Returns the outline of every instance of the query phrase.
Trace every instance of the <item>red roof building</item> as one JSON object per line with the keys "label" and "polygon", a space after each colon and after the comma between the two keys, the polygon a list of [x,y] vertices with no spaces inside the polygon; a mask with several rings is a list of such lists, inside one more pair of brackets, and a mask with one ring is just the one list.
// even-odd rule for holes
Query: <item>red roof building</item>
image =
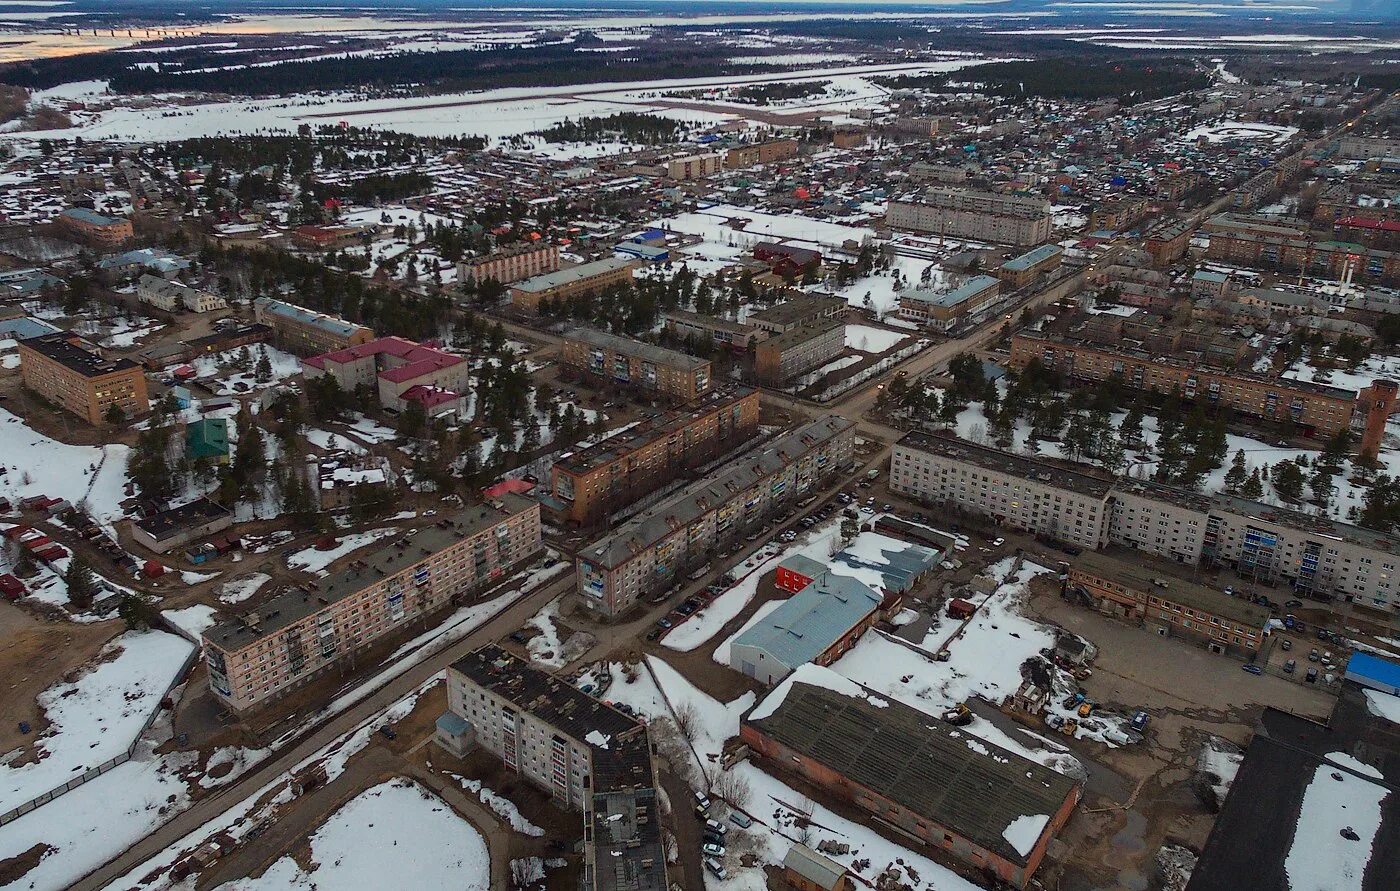
{"label": "red roof building", "polygon": [[423,406],[430,416],[449,414],[464,408],[469,382],[469,364],[464,357],[444,351],[434,346],[390,336],[305,359],[304,366],[307,377],[332,376],[345,391],[369,386],[377,390],[381,406],[392,411],[403,411],[411,402]]}

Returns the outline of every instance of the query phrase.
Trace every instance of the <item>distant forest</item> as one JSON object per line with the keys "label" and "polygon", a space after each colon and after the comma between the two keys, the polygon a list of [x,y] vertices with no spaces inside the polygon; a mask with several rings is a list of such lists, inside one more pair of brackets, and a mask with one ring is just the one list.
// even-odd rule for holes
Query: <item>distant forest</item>
{"label": "distant forest", "polygon": [[1079,100],[1117,99],[1126,103],[1152,100],[1208,86],[1210,81],[1206,75],[1181,62],[1160,59],[1085,61],[1062,59],[989,63],[940,74],[903,76],[882,79],[881,83],[892,88],[939,88],[951,83],[981,83],[987,93],[1009,97],[1017,96]]}
{"label": "distant forest", "polygon": [[572,45],[414,53],[287,62],[274,65],[182,73],[171,65],[153,69],[127,67],[139,57],[118,53],[91,54],[18,63],[0,68],[0,83],[42,89],[74,80],[109,78],[113,91],[138,94],[197,91],[238,95],[267,95],[341,89],[386,89],[410,85],[423,93],[521,86],[555,86],[635,80],[741,74],[773,70],[771,65],[730,64],[731,48],[652,42],[620,59],[605,53],[577,53]]}
{"label": "distant forest", "polygon": [[675,119],[643,113],[629,112],[619,112],[605,117],[591,116],[561,121],[548,128],[536,131],[529,135],[540,137],[549,143],[581,142],[596,141],[620,135],[626,142],[650,145],[670,144],[681,139],[688,129],[687,125]]}

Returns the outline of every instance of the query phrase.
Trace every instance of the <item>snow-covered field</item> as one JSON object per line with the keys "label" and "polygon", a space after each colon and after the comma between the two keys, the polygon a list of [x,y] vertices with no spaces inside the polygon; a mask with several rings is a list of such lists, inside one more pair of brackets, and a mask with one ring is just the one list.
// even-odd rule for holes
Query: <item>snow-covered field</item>
{"label": "snow-covered field", "polygon": [[0,495],[14,501],[26,497],[40,495],[64,499],[77,506],[85,506],[95,521],[108,527],[123,515],[120,503],[125,497],[126,471],[130,449],[126,445],[112,444],[96,447],[67,445],[46,437],[29,427],[18,417],[0,407]]}
{"label": "snow-covered field", "polygon": [[38,760],[13,766],[14,758],[7,756],[0,765],[0,812],[22,804],[123,753],[135,741],[177,675],[194,646],[179,636],[163,632],[126,632],[106,645],[96,665],[72,682],[59,683],[40,694],[37,701],[51,724],[33,744]]}
{"label": "snow-covered field", "polygon": [[1202,125],[1184,134],[1180,139],[1185,142],[1195,142],[1203,137],[1209,142],[1268,141],[1278,144],[1285,143],[1299,132],[1297,128],[1283,125],[1225,120],[1217,123]]}
{"label": "snow-covered field", "polygon": [[490,886],[490,862],[486,844],[476,829],[425,788],[407,779],[394,779],[364,791],[345,804],[310,838],[310,867],[305,869],[289,855],[274,862],[260,877],[240,880],[220,886],[228,891],[254,891],[301,888],[323,891],[354,891],[391,888],[451,888],[463,891],[487,891]]}
{"label": "snow-covered field", "polygon": [[[250,360],[246,371],[233,365],[244,352],[244,348],[199,357],[191,363],[196,370],[196,380],[218,395],[226,396],[278,387],[291,377],[301,373],[301,365],[298,357],[266,344],[262,344],[255,348],[246,350]],[[257,380],[256,366],[263,354],[269,358],[270,372],[266,380]]]}
{"label": "snow-covered field", "polygon": [[[845,226],[798,215],[776,215],[728,204],[716,204],[688,213],[651,221],[648,226],[699,236],[711,244],[749,250],[759,242],[777,239],[820,246],[829,249],[839,249],[848,239],[859,243],[874,236],[874,230],[864,227]],[[742,229],[736,229],[730,223],[735,220],[747,220]]]}
{"label": "snow-covered field", "polygon": [[846,347],[864,352],[874,354],[882,353],[891,348],[900,341],[909,336],[909,334],[865,325],[853,324],[846,326]]}

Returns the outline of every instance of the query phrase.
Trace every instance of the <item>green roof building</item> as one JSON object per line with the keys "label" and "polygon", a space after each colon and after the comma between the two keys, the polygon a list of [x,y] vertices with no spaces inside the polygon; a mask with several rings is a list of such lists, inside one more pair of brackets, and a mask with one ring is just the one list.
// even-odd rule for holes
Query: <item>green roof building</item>
{"label": "green roof building", "polygon": [[188,424],[186,432],[186,454],[191,460],[210,459],[218,463],[227,463],[230,456],[230,448],[227,420],[222,418],[205,418]]}

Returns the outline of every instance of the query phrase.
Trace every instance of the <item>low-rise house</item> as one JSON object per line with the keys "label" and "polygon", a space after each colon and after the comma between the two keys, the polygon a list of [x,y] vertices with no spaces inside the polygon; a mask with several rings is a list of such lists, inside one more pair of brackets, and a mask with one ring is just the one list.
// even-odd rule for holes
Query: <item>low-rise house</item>
{"label": "low-rise house", "polygon": [[190,543],[196,539],[212,535],[230,527],[234,521],[234,513],[209,499],[202,498],[188,504],[159,512],[132,522],[131,533],[133,539],[155,553],[162,554]]}

